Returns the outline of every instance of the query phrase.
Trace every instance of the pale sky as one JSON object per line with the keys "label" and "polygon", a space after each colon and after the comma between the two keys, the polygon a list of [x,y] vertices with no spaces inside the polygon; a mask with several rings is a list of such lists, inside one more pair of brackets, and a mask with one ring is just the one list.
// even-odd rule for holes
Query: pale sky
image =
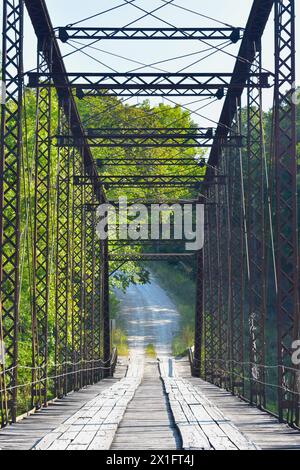
{"label": "pale sky", "polygon": [[[126,4],[129,0],[110,0],[109,2],[101,0],[46,0],[54,27],[63,26],[77,22],[103,11],[125,3],[125,5],[108,13],[102,14],[91,20],[80,22],[79,26],[100,26],[104,27],[127,26],[130,22],[133,26],[140,27],[167,26],[167,24],[150,16],[134,22],[140,17],[146,14],[136,7],[149,11],[164,6],[154,14],[172,25],[179,27],[196,27],[222,26],[216,21],[210,20],[198,15],[181,10],[173,5],[179,5],[235,27],[245,27],[253,0],[174,0],[172,5],[165,5],[163,0],[134,0],[133,6]],[[98,50],[88,48],[84,50],[93,58],[85,56],[82,52],[77,52],[66,58],[65,62],[68,70],[74,72],[105,72],[114,70],[120,72],[128,72],[144,65],[188,54],[194,54],[187,57],[156,65],[165,71],[173,72],[181,70],[199,72],[231,72],[235,61],[233,57],[223,52],[218,52],[206,58],[204,58],[215,50],[198,53],[214,45],[218,46],[222,43],[217,41],[206,45],[198,41],[121,41],[105,40],[94,45]],[[218,120],[223,100],[211,104],[212,100],[186,105],[191,111],[196,110],[204,105],[210,104],[193,115],[193,119],[201,126],[211,126]],[[25,70],[30,70],[36,66],[36,43],[30,22],[27,17],[25,31]],[[273,70],[274,55],[273,46],[273,13],[264,36],[263,45],[264,51],[263,66],[268,70]],[[272,102],[272,90],[264,92],[265,109],[270,107]],[[240,43],[230,45],[224,50],[233,55],[237,54]],[[175,102],[185,104],[195,101],[198,97],[192,98],[186,97],[181,99],[171,98]],[[62,53],[67,54],[75,50],[71,45],[60,43]],[[132,61],[109,55],[109,52],[132,60]],[[156,103],[164,98],[151,98],[151,102]],[[130,101],[135,104],[144,98],[135,98]],[[143,72],[154,71],[147,67],[139,70]],[[300,9],[300,1],[296,0],[298,14]],[[298,51],[296,63],[300,64],[300,56]],[[298,39],[299,44],[300,35],[297,31]],[[165,104],[170,102],[164,99]]]}

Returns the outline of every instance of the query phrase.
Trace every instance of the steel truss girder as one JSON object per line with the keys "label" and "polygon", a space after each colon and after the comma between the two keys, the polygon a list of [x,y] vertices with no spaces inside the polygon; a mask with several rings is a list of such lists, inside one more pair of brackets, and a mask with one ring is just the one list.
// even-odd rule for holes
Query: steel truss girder
{"label": "steel truss girder", "polygon": [[[249,277],[248,281],[249,291],[249,333],[250,369],[249,373],[250,379],[250,402],[264,408],[266,407],[265,380],[265,370],[262,365],[266,363],[265,342],[265,325],[267,314],[267,301],[266,290],[267,262],[265,209],[267,202],[265,198],[266,190],[264,160],[263,135],[262,96],[260,90],[249,88],[248,93],[247,113],[248,143],[247,149],[248,157],[245,185],[247,192],[247,238],[249,257]],[[252,71],[259,71],[261,67],[261,44],[256,45],[257,52],[252,67]]]}
{"label": "steel truss girder", "polygon": [[[226,197],[227,212],[223,227],[227,229],[227,234],[226,255],[227,265],[223,273],[225,280],[225,290],[223,294],[228,310],[228,322],[227,326],[228,342],[228,349],[227,353],[228,363],[226,367],[228,375],[228,382],[227,386],[233,393],[242,394],[244,390],[244,370],[243,366],[244,358],[244,319],[245,311],[244,288],[244,275],[246,259],[245,254],[246,253],[244,236],[247,231],[245,224],[246,217],[244,201],[245,197],[243,176],[244,174],[244,165],[241,150],[237,149],[234,156],[231,151],[225,150],[223,157],[225,169],[230,174],[229,183],[226,189],[225,197]],[[242,125],[241,116],[241,106],[238,102],[235,120],[232,127],[232,133],[238,132]],[[222,263],[223,256],[219,262]]]}
{"label": "steel truss girder", "polygon": [[192,253],[127,253],[109,254],[109,261],[114,262],[147,261],[161,261],[189,259],[195,260],[195,252]]}
{"label": "steel truss girder", "polygon": [[96,160],[97,166],[100,168],[104,166],[172,166],[176,165],[191,166],[198,166],[203,167],[205,166],[205,162],[191,158],[179,158],[173,157],[159,158],[149,158],[145,157],[141,158],[139,157],[135,158],[117,157],[104,157],[106,158]]}
{"label": "steel truss girder", "polygon": [[297,232],[298,228],[297,211],[297,163],[296,138],[295,66],[295,0],[275,0],[275,127],[275,155],[276,227],[276,260],[277,282],[278,348],[279,380],[278,387],[279,412],[280,420],[287,418],[290,424],[299,424],[299,372],[291,372],[290,367],[294,367],[291,360],[293,340],[299,339],[300,318],[299,307],[299,254]]}
{"label": "steel truss girder", "polygon": [[204,267],[203,264],[204,259],[203,256],[203,250],[199,250],[196,255],[196,298],[195,321],[195,334],[194,357],[193,372],[195,377],[200,377],[203,370],[203,353],[202,349],[203,345],[204,333],[203,327],[204,327],[203,309],[204,305],[204,294],[203,287],[204,289],[203,272]]}
{"label": "steel truss girder", "polygon": [[[37,90],[37,115],[35,161],[35,179],[34,212],[33,253],[33,288],[32,311],[32,332],[33,364],[32,380],[33,384],[32,391],[32,408],[46,406],[48,398],[48,331],[50,256],[50,217],[51,173],[51,147],[48,142],[51,135],[52,90],[48,87]],[[41,44],[38,53],[38,69],[48,69],[45,54],[51,63],[51,42],[48,50],[45,44]]]}
{"label": "steel truss girder", "polygon": [[2,80],[6,88],[6,104],[1,105],[0,166],[0,235],[1,239],[0,264],[0,288],[1,294],[0,333],[6,349],[6,367],[0,366],[1,388],[7,391],[1,394],[1,424],[4,425],[11,421],[15,422],[17,415],[18,357],[19,309],[20,284],[19,279],[20,225],[20,187],[22,140],[22,104],[23,82],[23,23],[24,19],[23,2],[18,0],[3,0],[3,7],[2,74]]}
{"label": "steel truss girder", "polygon": [[242,32],[240,28],[181,28],[126,28],[74,27],[60,27],[58,30],[58,38],[63,42],[67,42],[71,40],[85,39],[90,40],[161,40],[222,40],[227,39],[235,43],[240,40]]}
{"label": "steel truss girder", "polygon": [[[238,82],[231,83],[232,74],[228,73],[155,73],[105,73],[101,74],[95,73],[66,73],[70,88],[76,88],[79,92],[78,97],[81,97],[84,90],[97,91],[97,96],[105,96],[109,93],[115,93],[121,96],[127,96],[124,93],[135,96],[137,94],[141,96],[143,92],[153,96],[169,95],[175,91],[176,95],[187,96],[191,93],[199,95],[199,91],[208,90],[218,92],[225,89],[242,89],[244,85]],[[34,88],[42,86],[44,84],[51,85],[53,78],[59,79],[59,76],[52,74],[41,74],[34,72],[28,74],[29,79],[28,86]],[[251,85],[264,88],[269,88],[269,73],[251,76]]]}
{"label": "steel truss girder", "polygon": [[[194,204],[198,203],[198,199],[177,199],[179,200],[173,199],[174,200],[166,199],[158,199],[146,200],[142,198],[136,198],[134,199],[130,199],[128,200],[128,204],[143,204],[147,205],[154,204],[169,204],[167,205],[179,204],[183,205],[184,204]],[[116,200],[108,200],[107,202],[110,204],[114,205],[118,205],[120,201]],[[207,201],[205,201],[204,204],[209,204],[213,202]]]}
{"label": "steel truss girder", "polygon": [[[184,136],[178,135],[170,135],[166,134],[165,136],[161,135],[145,136],[146,135],[136,136],[109,135],[101,137],[86,137],[85,141],[90,147],[103,148],[149,148],[147,147],[156,148],[211,148],[213,144],[211,138],[203,137],[199,137],[195,135],[188,135]],[[83,145],[83,139],[74,139],[70,136],[61,136],[57,136],[57,147],[63,147],[67,146],[76,147]],[[231,147],[242,146],[241,139],[237,138],[222,144]]]}
{"label": "steel truss girder", "polygon": [[[217,338],[217,365],[218,369],[216,378],[218,385],[224,388],[228,388],[230,384],[229,366],[230,352],[229,336],[230,332],[230,315],[232,314],[229,303],[230,297],[230,273],[228,269],[229,257],[229,241],[228,210],[229,206],[228,201],[228,192],[230,184],[225,186],[216,188],[216,199],[217,203],[216,220],[216,236],[217,288],[217,329],[216,334]],[[223,153],[220,167],[222,171],[227,170],[225,156]]]}
{"label": "steel truss girder", "polygon": [[[274,4],[274,0],[254,0],[237,57],[236,63],[233,72],[231,82],[232,87],[228,91],[220,117],[218,121],[219,123],[216,132],[217,137],[227,137],[236,111],[236,104],[241,97],[243,91],[247,84],[248,78],[250,74],[251,65],[255,57],[256,51],[255,43],[259,43],[263,34]],[[213,167],[217,167],[219,158],[221,154],[217,139],[216,145],[212,147],[209,158],[209,164]],[[207,179],[209,180],[214,173],[213,168],[207,168]],[[241,86],[237,89],[234,85],[238,82]]]}
{"label": "steel truss girder", "polygon": [[[86,141],[90,147],[154,147],[174,147],[178,146],[187,147],[206,147],[210,146],[210,142],[214,137],[214,128],[162,128],[116,128],[88,129],[86,135]],[[82,139],[75,139],[70,136],[58,135],[57,140],[58,146],[71,145],[82,145]],[[234,136],[231,140],[227,139],[227,144],[241,145],[242,136]]]}
{"label": "steel truss girder", "polygon": [[[86,384],[82,370],[84,353],[84,302],[85,296],[84,285],[85,259],[84,255],[85,251],[85,238],[84,215],[83,206],[85,202],[85,187],[73,185],[72,204],[72,210],[73,214],[72,221],[72,282],[71,288],[72,298],[72,351],[73,373],[73,389],[77,390],[81,388]],[[80,153],[78,149],[74,149],[72,157],[73,165],[73,172],[84,172],[84,167]]]}
{"label": "steel truss girder", "polygon": [[[221,369],[223,364],[219,364],[219,355],[218,326],[219,317],[218,312],[218,268],[217,245],[218,240],[217,235],[217,215],[218,207],[215,205],[210,208],[205,207],[205,232],[204,257],[205,261],[204,268],[204,280],[205,284],[204,297],[204,329],[205,333],[204,337],[205,353],[205,370],[204,372],[205,378],[215,384],[219,384]],[[217,195],[217,187],[211,187],[206,190],[206,195],[213,201],[218,202]]]}
{"label": "steel truss girder", "polygon": [[196,138],[210,138],[212,139],[215,135],[215,129],[213,128],[190,127],[184,128],[158,127],[152,128],[147,127],[133,128],[129,127],[123,128],[112,128],[107,127],[103,128],[91,128],[87,129],[86,133],[88,137],[111,138],[117,137],[118,138],[126,137],[131,138],[139,137],[144,138],[151,137],[154,135],[158,138],[165,138],[166,136],[179,138],[178,137],[183,138],[189,136]]}
{"label": "steel truss girder", "polygon": [[110,368],[111,348],[111,339],[110,316],[109,293],[109,263],[110,259],[109,254],[108,240],[101,240],[101,306],[103,338],[103,362],[104,366],[103,375],[105,377],[112,375],[112,372]]}
{"label": "steel truss girder", "polygon": [[[102,379],[103,374],[102,363],[104,338],[103,331],[102,318],[101,285],[101,244],[96,234],[95,235],[95,278],[94,301],[94,348],[93,352],[94,370],[93,379],[94,383],[95,383]],[[95,228],[96,231],[96,225]]]}
{"label": "steel truss girder", "polygon": [[[85,257],[86,255],[85,264],[85,315],[85,364],[88,371],[86,372],[87,382],[90,385],[94,383],[95,361],[94,349],[95,345],[95,338],[94,334],[95,328],[95,313],[96,304],[95,300],[96,294],[96,278],[95,280],[96,269],[96,215],[95,211],[85,211],[85,217],[84,221],[85,231]],[[87,187],[88,198],[92,204],[95,202],[92,189]]]}
{"label": "steel truss girder", "polygon": [[[155,186],[159,185],[164,186],[187,186],[201,184],[204,177],[195,175],[180,176],[176,175],[124,175],[120,176],[110,175],[101,175],[101,183],[104,185],[123,187],[140,186],[144,186],[151,185]],[[83,176],[74,176],[74,184],[85,185],[91,185],[90,179]],[[224,175],[216,175],[216,176],[220,183],[225,178]]]}
{"label": "steel truss girder", "polygon": [[[145,239],[137,240],[133,240],[129,239],[127,240],[117,239],[113,239],[109,237],[108,239],[110,246],[116,246],[139,245],[137,246],[144,245],[152,245],[158,247],[161,245],[168,245],[168,244],[172,245],[176,244],[177,245],[184,245],[186,242],[186,240],[167,239],[151,240],[152,239],[144,240]],[[149,234],[149,239],[150,237],[150,232]],[[172,230],[173,226],[171,226]]]}
{"label": "steel truss girder", "polygon": [[[55,297],[56,323],[55,357],[56,369],[56,394],[60,397],[67,394],[69,390],[70,377],[68,377],[68,364],[70,360],[68,346],[68,332],[70,328],[70,317],[69,313],[71,310],[70,298],[71,294],[71,261],[70,257],[71,251],[71,212],[72,204],[71,179],[71,155],[69,147],[66,147],[59,150],[59,163],[60,167],[57,184],[57,210],[56,237],[56,293]],[[63,110],[64,106],[60,101],[59,120],[59,127],[65,128],[68,133],[70,125],[70,112],[64,117]]]}
{"label": "steel truss girder", "polygon": [[[52,42],[52,62],[46,54],[45,56],[48,65],[51,69],[51,75],[53,75],[53,81],[51,84],[56,90],[60,98],[66,98],[63,100],[64,106],[64,113],[70,115],[70,132],[75,137],[84,138],[84,130],[76,103],[69,86],[66,68],[56,39],[53,33],[53,28],[45,0],[24,0],[28,14],[31,20],[37,37],[41,44],[45,44],[48,49],[49,43]],[[101,189],[96,177],[97,173],[94,163],[93,157],[89,146],[85,144],[79,149],[83,159],[85,168],[88,174],[94,177],[94,192],[100,200]]]}

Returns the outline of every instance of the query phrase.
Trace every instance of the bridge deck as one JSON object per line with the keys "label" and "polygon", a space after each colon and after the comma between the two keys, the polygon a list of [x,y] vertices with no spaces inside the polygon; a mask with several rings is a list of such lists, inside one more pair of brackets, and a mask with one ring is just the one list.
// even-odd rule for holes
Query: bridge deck
{"label": "bridge deck", "polygon": [[234,396],[229,392],[197,378],[191,378],[189,362],[185,359],[176,362],[175,369],[179,376],[185,378],[193,385],[201,391],[212,403],[216,405],[225,416],[251,441],[262,450],[300,450],[300,432],[297,431],[284,424],[279,423],[278,420],[267,413],[263,412],[240,399]]}
{"label": "bridge deck", "polygon": [[142,382],[136,393],[134,398],[129,405],[117,432],[111,450],[144,450],[177,449],[181,448],[181,440],[172,415],[166,394],[163,388],[163,384],[160,378],[157,361],[146,363]]}
{"label": "bridge deck", "polygon": [[[300,451],[300,433],[283,424],[278,423],[276,419],[235,397],[228,392],[196,378],[191,378],[189,364],[186,359],[173,362],[172,367],[165,368],[161,379],[156,361],[146,361],[144,368],[133,364],[127,371],[127,364],[119,365],[114,379],[106,379],[95,385],[56,401],[47,408],[15,424],[0,431],[0,450],[30,450],[38,444],[38,448],[63,448],[73,450],[94,449],[131,450],[164,449],[173,450],[182,448],[182,430],[184,434],[183,442],[190,438],[189,431],[193,427],[193,436],[191,448],[206,448],[210,446],[203,446],[203,438],[216,448],[212,441],[228,448],[233,445],[238,448],[255,448],[271,450],[291,449]],[[75,441],[80,433],[72,430],[85,415],[86,420],[81,426],[86,443],[77,445]],[[175,422],[178,417],[178,413],[187,419],[186,426],[177,428]],[[100,410],[106,411],[104,420]],[[202,445],[199,440],[199,435],[202,439]]]}
{"label": "bridge deck", "polygon": [[114,378],[107,378],[96,384],[88,387],[77,392],[71,393],[66,397],[56,400],[49,404],[48,408],[43,409],[40,411],[27,417],[18,423],[0,430],[0,450],[30,450],[46,435],[56,428],[60,426],[87,403],[119,380],[124,377],[128,366],[124,363],[118,365],[116,373]]}

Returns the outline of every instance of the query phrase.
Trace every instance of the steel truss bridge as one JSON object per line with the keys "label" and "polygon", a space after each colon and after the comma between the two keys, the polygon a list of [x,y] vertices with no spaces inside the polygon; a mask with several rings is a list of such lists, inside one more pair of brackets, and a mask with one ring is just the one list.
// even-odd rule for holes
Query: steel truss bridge
{"label": "steel truss bridge", "polygon": [[[26,345],[30,365],[30,408],[37,409],[47,406],[48,400],[97,382],[111,374],[115,366],[116,357],[111,348],[109,297],[110,262],[180,259],[193,258],[197,264],[195,316],[195,343],[192,368],[195,377],[200,377],[241,397],[262,410],[272,411],[282,421],[300,428],[299,366],[292,363],[293,344],[300,336],[299,289],[299,250],[298,227],[295,81],[295,0],[254,0],[245,29],[233,28],[103,28],[64,27],[54,30],[45,0],[3,0],[2,78],[6,89],[6,103],[1,106],[0,254],[1,426],[16,422],[24,395],[24,368],[20,367],[20,355],[25,353],[22,343],[24,328],[31,329],[32,341]],[[107,190],[113,188],[150,187],[193,187],[199,192],[197,201],[205,204],[205,241],[203,249],[195,253],[142,253],[110,252],[108,241],[99,241],[96,235],[96,207],[107,200]],[[71,39],[90,40],[228,40],[240,44],[233,73],[67,73],[58,41],[66,43]],[[91,96],[215,96],[224,101],[222,111],[215,129],[149,128],[92,129],[84,127],[76,97]],[[94,158],[93,147],[116,148],[159,147],[205,147],[209,149],[208,164],[180,156],[174,158],[120,157]],[[36,109],[36,125],[30,148],[34,153],[33,188],[25,208],[20,201],[26,184],[24,167],[26,156],[24,149],[26,110],[23,90],[30,88]],[[32,243],[28,250],[33,269],[28,280],[30,323],[24,324],[24,305],[20,303],[25,226],[31,231]],[[27,74],[23,70],[25,8],[32,23],[38,42],[36,70]],[[267,23],[272,20],[272,10],[275,14],[274,33],[275,63],[271,73],[262,68],[262,39]],[[265,89],[272,89],[274,98],[271,152],[266,151],[262,97]],[[190,175],[148,174],[147,165],[158,165],[162,168],[179,162],[193,170],[200,165],[205,171],[204,176]],[[130,176],[103,175],[102,168],[106,166],[138,165],[144,171]],[[59,134],[51,125],[55,100],[58,100]],[[54,163],[59,158],[58,180],[53,181]],[[246,98],[246,115],[241,112],[242,98]],[[49,363],[50,353],[55,350],[55,364]],[[50,317],[50,305],[54,306],[55,318]]]}

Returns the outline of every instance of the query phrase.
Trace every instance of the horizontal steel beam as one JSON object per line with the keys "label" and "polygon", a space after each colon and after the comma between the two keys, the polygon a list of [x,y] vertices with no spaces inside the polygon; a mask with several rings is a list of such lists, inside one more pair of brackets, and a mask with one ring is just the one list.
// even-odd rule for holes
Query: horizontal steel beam
{"label": "horizontal steel beam", "polygon": [[127,240],[113,239],[109,238],[108,240],[111,245],[114,246],[124,246],[128,245],[132,246],[136,245],[138,246],[145,245],[159,247],[161,245],[178,245],[180,246],[185,244],[187,240],[177,240],[173,239],[163,240],[162,239],[158,240],[133,240],[129,239]]}
{"label": "horizontal steel beam", "polygon": [[[126,148],[135,147],[185,147],[189,148],[198,147],[202,147],[206,148],[211,147],[215,134],[213,128],[143,128],[122,128],[118,129],[112,128],[104,128],[102,129],[88,129],[85,139],[91,147],[122,147]],[[73,136],[65,135],[57,135],[57,143],[58,147],[77,146],[82,146],[82,139],[74,139]],[[232,145],[237,146],[242,146],[242,136],[234,136],[226,139],[226,142],[222,142],[222,146]]]}
{"label": "horizontal steel beam", "polygon": [[149,89],[127,90],[126,88],[118,90],[114,89],[109,90],[109,92],[100,89],[90,89],[84,90],[79,87],[75,87],[76,89],[76,95],[78,99],[82,99],[90,97],[99,98],[111,97],[111,96],[123,98],[132,97],[137,97],[141,98],[146,97],[183,97],[212,98],[223,99],[226,94],[223,88],[221,88],[216,91],[203,89],[202,90],[196,89],[183,89],[179,90],[173,89],[168,90],[164,89]]}
{"label": "horizontal steel beam", "polygon": [[[164,201],[162,200],[154,200],[136,199],[132,200],[128,199],[127,202],[128,206],[139,204],[141,204],[147,207],[150,207],[154,205],[169,205],[167,206],[176,205],[195,205],[197,204],[206,205],[217,204],[214,202],[205,201],[200,203],[198,199],[181,199]],[[88,211],[97,210],[100,204],[85,204],[84,209]],[[106,202],[112,206],[118,207],[121,201],[115,200],[107,200]]]}
{"label": "horizontal steel beam", "polygon": [[[134,136],[128,136],[124,137],[120,135],[97,137],[86,137],[84,140],[80,138],[74,138],[71,136],[66,136],[58,135],[57,138],[57,147],[80,147],[86,141],[90,147],[101,148],[145,148],[149,147],[160,148],[174,148],[178,147],[187,148],[208,148],[212,147],[213,143],[212,139],[203,137],[192,136],[176,136],[168,135],[164,136],[160,135],[147,136],[145,135],[140,137]],[[228,139],[224,142],[220,142],[221,147],[241,147],[243,142],[236,137],[235,143]]]}
{"label": "horizontal steel beam", "polygon": [[147,128],[143,127],[139,128],[112,128],[106,127],[108,128],[91,128],[87,129],[86,133],[88,137],[98,137],[103,138],[108,136],[111,138],[117,137],[119,138],[124,137],[128,137],[132,138],[137,137],[152,137],[153,135],[158,137],[164,138],[166,135],[172,137],[185,137],[190,136],[202,138],[214,138],[215,134],[215,129],[210,127],[208,128],[195,127],[183,128],[159,127],[153,128]]}
{"label": "horizontal steel beam", "polygon": [[191,166],[196,166],[205,167],[205,162],[191,158],[133,158],[119,157],[121,158],[113,157],[108,157],[96,160],[96,165],[100,168],[104,166],[172,166],[176,165]]}
{"label": "horizontal steel beam", "polygon": [[[271,12],[274,5],[274,0],[254,0],[244,33],[243,39],[238,53],[231,81],[231,86],[226,96],[223,108],[219,119],[219,123],[216,134],[218,136],[226,136],[231,128],[234,116],[236,112],[236,104],[239,100],[243,91],[247,86],[248,77],[251,72],[251,67],[257,52],[259,46]],[[210,153],[209,162],[212,167],[217,166],[219,161],[220,149],[216,139],[216,145],[213,146]],[[214,171],[211,167],[207,169],[207,180],[213,177]],[[242,84],[242,87],[235,88],[236,83]]]}
{"label": "horizontal steel beam", "polygon": [[[186,187],[197,186],[203,182],[205,176],[190,175],[186,176],[174,175],[123,175],[119,176],[111,175],[101,175],[99,178],[102,185],[107,186],[127,187],[138,186],[154,186],[169,187],[180,186]],[[74,176],[74,185],[87,185],[91,184],[90,179],[85,176]],[[225,177],[224,175],[216,175],[216,177],[221,184]]]}
{"label": "horizontal steel beam", "polygon": [[[141,96],[144,92],[147,96],[170,96],[170,93],[187,96],[190,94],[199,96],[199,91],[208,90],[211,92],[214,90],[216,95],[221,99],[224,95],[224,90],[233,87],[238,89],[245,86],[243,83],[231,83],[232,73],[140,73],[68,73],[67,75],[71,88],[77,89],[77,96],[82,99],[85,95],[83,90],[96,91],[98,96],[105,96],[109,93],[124,97],[127,93],[134,96],[137,94]],[[50,73],[42,73],[32,72],[27,74],[29,78],[28,87],[34,88],[44,86],[51,86],[52,80],[57,77]],[[253,74],[248,76],[248,84],[252,87],[266,88],[270,87],[269,80],[271,74],[267,73],[262,73],[258,74]]]}
{"label": "horizontal steel beam", "polygon": [[113,262],[138,261],[161,261],[189,259],[194,260],[196,252],[192,252],[188,253],[134,253],[130,254],[126,253],[120,254],[109,254],[109,261]]}
{"label": "horizontal steel beam", "polygon": [[93,181],[94,191],[99,200],[102,196],[102,192],[96,177],[97,173],[90,147],[86,144],[83,126],[79,112],[76,103],[69,86],[68,78],[62,55],[57,41],[53,34],[53,28],[45,0],[25,0],[25,4],[36,35],[46,61],[53,72],[53,80],[52,84],[56,89],[58,94],[63,100],[64,109],[66,116],[70,116],[70,126],[73,136],[82,139],[82,145],[80,149],[87,172],[94,176]]}
{"label": "horizontal steel beam", "polygon": [[235,43],[241,39],[242,31],[240,28],[230,28],[226,27],[220,28],[121,28],[81,27],[59,27],[57,36],[60,40],[65,43],[72,39],[85,40],[85,39],[92,40],[160,40],[224,40],[228,39]]}
{"label": "horizontal steel beam", "polygon": [[[143,204],[147,205],[156,204],[161,204],[159,205],[166,204],[170,205],[177,204],[182,204],[180,205],[187,204],[195,204],[200,202],[196,199],[183,199],[163,200],[159,199],[161,200],[156,199],[156,200],[152,199],[152,200],[140,198],[141,199],[128,199],[127,201],[129,205],[132,204]],[[108,200],[108,203],[114,205],[118,205],[120,201],[116,200]]]}

